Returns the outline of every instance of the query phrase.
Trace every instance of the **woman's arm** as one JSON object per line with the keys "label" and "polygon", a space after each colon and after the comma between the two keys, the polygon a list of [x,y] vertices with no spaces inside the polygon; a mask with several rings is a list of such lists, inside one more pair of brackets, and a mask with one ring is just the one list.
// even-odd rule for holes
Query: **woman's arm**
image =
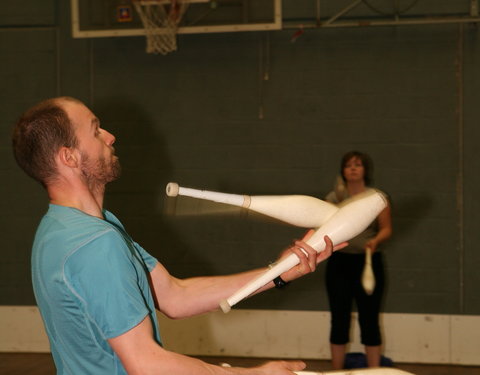
{"label": "woman's arm", "polygon": [[385,241],[390,238],[392,234],[392,230],[391,211],[390,205],[388,205],[379,215],[377,218],[378,222],[379,230],[376,236],[368,241],[365,246],[370,248],[372,252],[375,252],[379,244]]}

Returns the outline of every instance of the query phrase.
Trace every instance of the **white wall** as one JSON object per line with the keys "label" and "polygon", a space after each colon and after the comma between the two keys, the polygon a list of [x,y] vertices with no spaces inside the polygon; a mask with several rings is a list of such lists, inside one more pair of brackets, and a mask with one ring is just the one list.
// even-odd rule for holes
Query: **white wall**
{"label": "white wall", "polygon": [[[165,345],[169,349],[183,354],[194,355],[315,359],[329,359],[328,333],[329,329],[329,312],[314,311],[232,310],[229,314],[217,312],[179,321],[172,321],[159,314],[161,332]],[[385,355],[395,362],[480,365],[480,316],[449,315],[395,314],[382,314],[385,346]],[[0,352],[49,352],[49,346],[38,310],[35,306],[0,306]],[[363,347],[359,344],[358,327],[355,323],[353,330],[350,351],[361,351]]]}

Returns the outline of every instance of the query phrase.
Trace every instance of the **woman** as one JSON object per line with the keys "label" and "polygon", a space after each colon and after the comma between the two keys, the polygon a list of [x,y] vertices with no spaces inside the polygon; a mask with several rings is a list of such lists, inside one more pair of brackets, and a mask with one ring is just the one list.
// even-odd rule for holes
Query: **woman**
{"label": "woman", "polygon": [[[345,360],[346,345],[349,341],[350,325],[353,299],[356,303],[361,334],[361,341],[365,348],[368,367],[380,367],[381,351],[381,335],[379,323],[379,315],[384,283],[384,275],[382,257],[379,245],[390,237],[392,232],[390,206],[387,206],[379,215],[375,221],[363,232],[349,241],[349,246],[333,254],[327,262],[326,275],[326,283],[331,313],[331,329],[330,338],[332,362],[333,369],[343,369]],[[346,199],[369,190],[371,182],[372,163],[368,155],[357,151],[351,151],[344,155],[341,161],[340,178],[335,189],[327,195],[326,200],[336,204]],[[367,247],[372,254],[372,266],[375,279],[375,288],[369,296],[362,287],[361,277],[365,262],[365,254]]]}

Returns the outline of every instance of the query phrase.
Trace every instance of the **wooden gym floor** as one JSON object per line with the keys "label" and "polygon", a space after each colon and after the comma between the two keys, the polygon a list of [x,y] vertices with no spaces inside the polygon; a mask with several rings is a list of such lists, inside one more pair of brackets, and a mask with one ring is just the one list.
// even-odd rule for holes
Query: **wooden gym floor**
{"label": "wooden gym floor", "polygon": [[[50,354],[14,353],[0,353],[0,375],[55,375],[55,368]],[[463,366],[441,365],[411,364],[398,363],[395,367],[419,375],[480,375],[480,366]],[[254,366],[263,362],[266,359],[250,358],[212,357],[199,357],[207,362],[217,364],[224,362],[228,363],[234,366]],[[312,371],[331,371],[329,361],[320,360],[307,360],[307,370]]]}

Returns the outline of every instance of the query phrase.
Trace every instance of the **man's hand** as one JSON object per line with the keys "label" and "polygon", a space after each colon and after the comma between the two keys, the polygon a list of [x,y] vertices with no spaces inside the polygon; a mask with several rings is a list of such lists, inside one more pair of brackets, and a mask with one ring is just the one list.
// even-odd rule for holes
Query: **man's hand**
{"label": "man's hand", "polygon": [[280,276],[286,281],[292,281],[302,276],[315,271],[318,264],[328,258],[334,251],[339,250],[347,246],[349,244],[346,242],[333,246],[331,239],[327,236],[324,237],[326,245],[325,250],[318,252],[305,242],[316,232],[313,230],[309,230],[302,240],[295,241],[294,245],[282,253],[280,260],[293,252],[301,259],[299,264]]}

